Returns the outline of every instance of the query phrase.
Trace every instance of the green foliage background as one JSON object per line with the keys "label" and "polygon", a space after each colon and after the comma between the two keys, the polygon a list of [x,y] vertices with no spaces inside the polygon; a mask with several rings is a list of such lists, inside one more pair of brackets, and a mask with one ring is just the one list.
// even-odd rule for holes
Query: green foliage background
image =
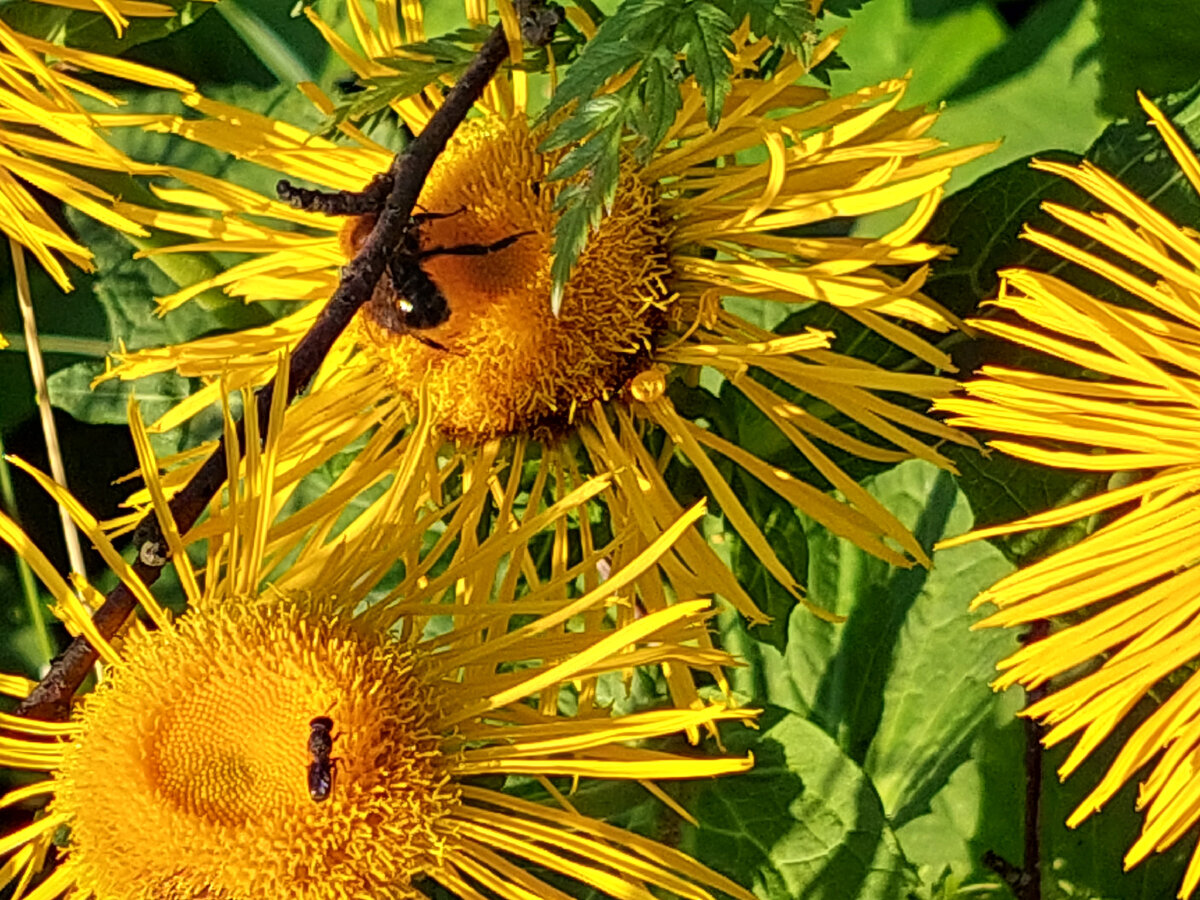
{"label": "green foliage background", "polygon": [[[803,519],[773,495],[728,471],[781,558],[820,605],[847,615],[846,624],[832,627],[793,606],[717,514],[705,526],[743,583],[776,621],[752,630],[731,614],[720,619],[721,639],[747,661],[732,681],[741,699],[765,709],[760,729],[728,733],[727,748],[753,751],[759,764],[748,776],[671,787],[698,818],[699,827],[684,825],[645,794],[626,785],[586,785],[576,804],[681,846],[767,898],[879,898],[1011,895],[982,861],[986,851],[1020,864],[1025,777],[1019,695],[994,695],[987,686],[996,661],[1015,648],[1014,634],[971,630],[970,599],[995,579],[1072,535],[1034,535],[936,553],[932,570],[893,570]],[[838,62],[823,74],[838,92],[913,70],[909,102],[946,105],[934,133],[956,146],[1004,138],[1000,150],[957,171],[929,237],[959,247],[958,256],[935,267],[929,293],[959,314],[968,314],[994,289],[996,268],[1037,259],[1015,235],[1048,195],[1087,204],[1062,184],[1026,169],[1030,154],[1092,157],[1185,223],[1200,228],[1197,203],[1142,122],[1133,91],[1159,96],[1192,88],[1200,45],[1200,16],[1194,0],[1139,4],[1104,0],[829,0],[823,20],[797,27],[805,3],[738,2],[689,6],[696,18],[670,27],[612,19],[629,40],[597,63],[578,41],[560,51],[585,62],[564,80],[562,99],[583,101],[577,125],[551,139],[565,146],[585,138],[566,162],[602,171],[621,127],[636,126],[652,150],[673,107],[676,50],[706,79],[708,109],[720,109],[723,54],[708,38],[728,25],[727,9],[749,14],[778,39],[801,48],[810,27],[821,33],[846,25]],[[72,489],[97,515],[113,515],[122,491],[111,482],[136,466],[124,423],[126,393],[135,389],[149,418],[187,394],[192,385],[173,375],[90,391],[87,385],[119,339],[136,348],[259,323],[271,312],[209,296],[162,321],[153,315],[153,299],[221,261],[195,259],[189,272],[130,262],[127,241],[73,215],[69,222],[97,254],[101,275],[76,277],[77,292],[63,297],[41,273],[33,272],[38,319],[53,376],[50,385]],[[188,6],[179,20],[136,23],[127,55],[193,78],[206,94],[319,128],[324,124],[290,85],[311,78],[333,95],[349,74],[301,15],[267,0],[224,0],[214,12]],[[1031,468],[957,449],[958,478],[918,462],[860,472],[870,491],[912,528],[925,547],[976,525],[1009,520],[1104,486],[1092,476]],[[1102,753],[1064,787],[1052,774],[1062,751],[1047,753],[1044,782],[1043,889],[1047,897],[1149,898],[1172,895],[1182,872],[1182,847],[1123,875],[1120,861],[1139,825],[1131,787],[1076,832],[1059,824],[1104,769]],[[0,669],[36,676],[65,635],[29,615],[12,557],[0,551]],[[674,401],[765,459],[795,466],[735,392],[707,385],[675,388]],[[0,354],[0,433],[7,451],[46,466],[26,362],[19,344]],[[112,137],[136,155],[197,167],[269,192],[275,175],[191,145],[130,131]],[[95,16],[15,2],[0,5],[0,17],[30,32],[67,36],[76,44],[115,53],[111,30]],[[14,498],[29,532],[65,567],[56,513],[26,480],[17,479]],[[825,310],[813,309],[771,326],[825,325],[839,332],[837,346],[881,360],[869,338]],[[643,73],[618,97],[589,99],[607,71],[641,59]],[[429,0],[427,27],[434,36],[460,27],[458,0]],[[7,258],[0,279],[0,333],[20,333]],[[213,434],[218,424],[211,415],[162,440],[161,450],[188,445]],[[952,348],[964,369],[1011,349],[960,342]],[[601,178],[571,213],[581,224],[601,213],[605,199]],[[1186,94],[1172,106],[1177,123],[1195,136],[1195,108]],[[379,115],[369,125],[377,139],[399,147],[396,124]],[[170,99],[132,90],[130,109],[154,109]],[[322,17],[346,26],[339,2],[317,0]],[[682,497],[694,489],[686,469],[669,473]],[[448,42],[444,72],[463,63]],[[883,216],[852,226],[861,230],[887,227]],[[564,261],[579,235],[563,234]],[[672,9],[658,0],[635,7]]]}

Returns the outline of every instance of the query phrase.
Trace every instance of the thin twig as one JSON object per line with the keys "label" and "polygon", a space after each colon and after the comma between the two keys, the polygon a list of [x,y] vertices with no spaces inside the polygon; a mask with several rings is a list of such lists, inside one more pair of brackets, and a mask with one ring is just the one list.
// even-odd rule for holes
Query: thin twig
{"label": "thin twig", "polygon": [[[388,192],[371,186],[382,206],[377,221],[357,255],[342,270],[339,285],[315,323],[292,353],[287,382],[289,401],[305,389],[332,346],[359,308],[369,299],[409,219],[433,163],[507,55],[509,49],[502,25],[497,26],[420,135],[393,162],[386,177]],[[54,663],[49,672],[17,709],[20,714],[33,718],[62,719],[69,715],[71,699],[98,655],[86,640],[78,636]],[[190,529],[227,477],[224,440],[187,485],[171,501],[170,510],[180,533]],[[132,568],[147,586],[158,579],[166,544],[155,516],[147,515],[134,535],[139,552]],[[133,611],[137,603],[128,588],[120,584],[110,592],[92,620],[103,636],[111,637]],[[260,433],[264,434],[274,391],[274,382],[259,390],[256,402]],[[529,11],[548,36],[546,10]],[[236,439],[244,440],[244,425],[239,422]]]}
{"label": "thin twig", "polygon": [[[27,358],[34,387],[41,425],[52,476],[55,482],[66,489],[67,484],[61,449],[48,393],[46,372],[40,347],[23,246],[10,236],[9,241],[17,297],[22,319]],[[80,537],[75,525],[64,507],[59,504],[59,511],[70,567],[81,575],[86,573]]]}

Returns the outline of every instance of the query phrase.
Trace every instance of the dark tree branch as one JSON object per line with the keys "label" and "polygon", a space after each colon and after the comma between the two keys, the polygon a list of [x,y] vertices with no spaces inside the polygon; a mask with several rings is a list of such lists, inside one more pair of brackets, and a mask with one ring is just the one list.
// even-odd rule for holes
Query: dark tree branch
{"label": "dark tree branch", "polygon": [[[289,402],[305,389],[332,346],[359,308],[370,298],[405,227],[433,163],[508,54],[508,43],[502,26],[497,26],[421,134],[394,160],[388,172],[376,178],[360,195],[336,194],[342,199],[329,203],[330,213],[344,207],[379,213],[377,221],[355,258],[343,269],[339,285],[316,322],[293,351],[288,372],[287,391]],[[99,656],[84,637],[76,637],[17,710],[18,714],[37,719],[61,720],[68,717],[72,698]],[[226,479],[225,439],[186,486],[170,501],[170,511],[180,533],[190,530]],[[135,536],[139,550],[133,569],[146,585],[154,584],[161,572],[165,542],[160,524],[152,513],[139,526]],[[111,638],[134,611],[137,601],[122,583],[108,594],[92,619],[103,636]],[[520,4],[523,32],[530,23],[535,37],[549,40],[560,11],[538,7],[529,2]],[[261,433],[265,434],[275,386],[273,382],[257,392],[256,407]],[[303,197],[311,200],[321,193],[286,186],[280,193],[288,202]],[[244,423],[237,423],[238,442],[244,441]]]}

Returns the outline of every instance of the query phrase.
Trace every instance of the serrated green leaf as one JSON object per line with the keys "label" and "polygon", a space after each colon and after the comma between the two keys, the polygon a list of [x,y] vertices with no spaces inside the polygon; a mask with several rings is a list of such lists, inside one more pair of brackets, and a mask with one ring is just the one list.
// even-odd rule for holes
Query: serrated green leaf
{"label": "serrated green leaf", "polygon": [[340,104],[331,115],[331,123],[336,124],[346,120],[357,121],[386,109],[392,102],[414,96],[444,76],[458,78],[470,62],[452,61],[434,61],[420,62],[412,60],[405,60],[397,67],[398,75],[366,79],[366,91],[354,95],[348,103]]}
{"label": "serrated green leaf", "polygon": [[612,207],[620,171],[621,120],[614,120],[569,154],[557,168],[573,174],[586,165],[582,183],[569,184],[557,197],[555,208],[562,211],[555,229],[554,257],[551,268],[552,280],[551,309],[556,316],[561,306],[563,289],[572,269],[582,252],[591,231],[598,227],[603,217]]}
{"label": "serrated green leaf", "polygon": [[799,53],[806,44],[811,31],[815,26],[815,18],[807,0],[734,0],[730,5],[731,18],[738,23],[749,17],[751,30],[761,37],[767,38],[794,53]]}
{"label": "serrated green leaf", "polygon": [[675,47],[685,50],[687,61],[705,100],[708,125],[713,129],[718,124],[725,99],[731,89],[732,62],[728,54],[734,49],[730,35],[735,26],[724,10],[704,0],[695,0],[682,8],[673,30]]}
{"label": "serrated green leaf", "polygon": [[457,28],[433,38],[402,45],[400,52],[381,58],[390,68],[413,60],[414,55],[427,55],[438,61],[461,61],[470,62],[477,52],[477,48],[487,40],[493,28],[485,23]]}
{"label": "serrated green leaf", "polygon": [[730,752],[754,752],[755,768],[746,774],[711,780],[688,805],[700,822],[700,828],[684,825],[681,846],[690,855],[748,887],[765,900],[797,896],[822,900],[904,898],[916,884],[869,780],[818,726],[796,715],[774,708],[764,711],[761,731],[740,730],[725,737]]}
{"label": "serrated green leaf", "polygon": [[[593,132],[615,125],[620,125],[626,106],[622,97],[614,93],[592,98],[582,105],[570,118],[566,120],[548,137],[541,143],[539,150],[544,153],[553,151],[572,143],[582,140]],[[570,177],[569,174],[556,174],[557,169],[547,177],[552,180]],[[579,170],[577,166],[570,174]]]}
{"label": "serrated green leaf", "polygon": [[[613,41],[606,43],[597,43],[599,36],[587,44],[556,89],[543,114],[544,119],[572,102],[578,102],[590,97],[609,79],[623,72],[641,59],[641,51],[634,44],[624,41]],[[545,152],[544,144],[538,149]]]}
{"label": "serrated green leaf", "polygon": [[638,129],[644,140],[637,148],[637,158],[643,164],[647,163],[658,146],[665,137],[682,105],[678,81],[678,66],[673,56],[664,48],[659,47],[644,61],[642,71],[641,108],[638,115]]}
{"label": "serrated green leaf", "polygon": [[826,86],[831,86],[833,73],[850,70],[850,66],[838,51],[834,50],[825,57],[813,68],[809,70],[809,75]]}

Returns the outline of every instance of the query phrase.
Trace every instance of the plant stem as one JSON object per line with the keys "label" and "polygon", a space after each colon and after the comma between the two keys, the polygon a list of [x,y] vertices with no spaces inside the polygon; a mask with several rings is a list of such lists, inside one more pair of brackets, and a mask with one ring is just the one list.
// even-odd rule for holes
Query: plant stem
{"label": "plant stem", "polygon": [[[10,236],[9,241],[17,297],[22,319],[27,358],[33,382],[43,435],[52,476],[57,483],[66,489],[67,484],[60,444],[48,394],[46,373],[38,336],[23,246]],[[72,569],[82,575],[86,573],[79,533],[66,509],[59,504],[59,512],[69,560]]]}

